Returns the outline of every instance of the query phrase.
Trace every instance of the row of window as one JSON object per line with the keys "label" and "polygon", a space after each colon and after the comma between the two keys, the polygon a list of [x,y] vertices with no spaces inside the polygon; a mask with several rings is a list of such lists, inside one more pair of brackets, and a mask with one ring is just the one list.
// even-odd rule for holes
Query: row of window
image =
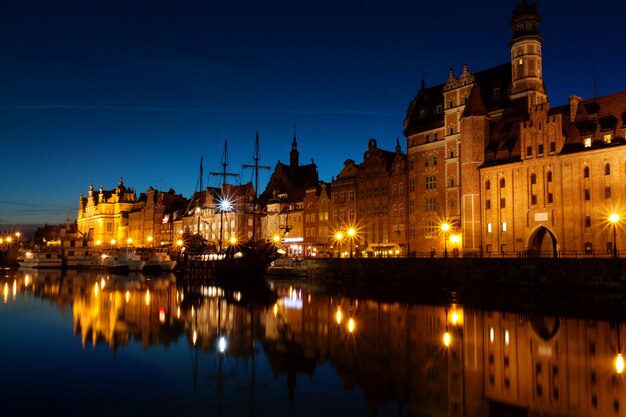
{"label": "row of window", "polygon": [[[587,165],[583,169],[583,178],[590,178],[590,169]],[[611,167],[608,162],[604,167],[604,175],[611,175]],[[546,181],[550,184],[553,180],[553,175],[551,171],[546,172]],[[531,185],[537,184],[537,177],[535,173],[531,173],[530,180]],[[485,190],[491,190],[491,181],[488,179],[485,183]],[[505,188],[506,181],[503,177],[499,181],[500,188]]]}

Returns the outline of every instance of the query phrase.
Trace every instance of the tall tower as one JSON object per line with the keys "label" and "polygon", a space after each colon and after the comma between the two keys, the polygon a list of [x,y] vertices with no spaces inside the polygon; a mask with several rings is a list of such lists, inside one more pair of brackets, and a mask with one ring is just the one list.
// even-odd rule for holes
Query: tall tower
{"label": "tall tower", "polygon": [[297,149],[297,145],[296,136],[295,125],[294,127],[294,134],[292,144],[292,149],[290,152],[290,166],[293,167],[298,167],[299,165],[299,153]]}
{"label": "tall tower", "polygon": [[536,3],[530,4],[525,0],[514,9],[511,22],[512,38],[509,44],[511,51],[512,75],[512,85],[510,95],[510,99],[528,98],[528,106],[542,103],[546,101],[546,94],[542,77],[542,54],[541,50],[543,39],[539,32],[539,26],[540,18]]}

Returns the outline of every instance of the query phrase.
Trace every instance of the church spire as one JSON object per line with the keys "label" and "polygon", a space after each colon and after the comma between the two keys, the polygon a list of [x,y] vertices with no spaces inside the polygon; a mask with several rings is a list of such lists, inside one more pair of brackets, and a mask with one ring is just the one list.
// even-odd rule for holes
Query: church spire
{"label": "church spire", "polygon": [[292,144],[292,149],[290,153],[290,166],[293,167],[297,167],[299,164],[299,153],[297,149],[296,130],[296,126],[294,123],[294,132]]}

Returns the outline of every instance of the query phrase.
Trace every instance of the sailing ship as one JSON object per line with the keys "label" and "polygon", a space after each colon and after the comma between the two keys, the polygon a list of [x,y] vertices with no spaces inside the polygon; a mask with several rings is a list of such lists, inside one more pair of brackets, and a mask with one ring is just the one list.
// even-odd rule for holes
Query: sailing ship
{"label": "sailing ship", "polygon": [[229,241],[225,242],[224,229],[224,216],[233,211],[246,209],[242,207],[235,207],[230,200],[227,190],[226,181],[228,177],[234,177],[239,175],[227,172],[228,158],[227,141],[225,141],[221,172],[211,172],[212,175],[221,177],[221,185],[214,213],[219,214],[219,228],[217,245],[212,245],[200,236],[200,216],[203,206],[202,171],[202,158],[200,168],[200,190],[195,211],[198,215],[197,235],[187,236],[181,251],[182,267],[185,272],[196,273],[235,280],[247,280],[251,277],[262,277],[269,265],[276,257],[276,251],[273,243],[257,239],[258,219],[259,210],[257,193],[258,187],[258,169],[270,169],[259,164],[258,132],[256,136],[254,158],[254,165],[244,165],[245,168],[251,168],[255,170],[255,179],[254,196],[252,200],[252,231],[250,239],[245,243],[241,244],[232,232]]}

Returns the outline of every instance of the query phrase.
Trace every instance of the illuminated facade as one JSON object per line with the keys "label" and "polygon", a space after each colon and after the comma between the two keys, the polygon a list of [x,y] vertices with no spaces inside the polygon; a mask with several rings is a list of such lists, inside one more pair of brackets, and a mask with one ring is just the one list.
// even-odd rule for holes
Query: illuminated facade
{"label": "illuminated facade", "polygon": [[89,192],[87,197],[80,196],[77,218],[78,231],[88,239],[90,246],[98,242],[105,244],[113,242],[126,242],[128,235],[129,215],[137,201],[135,191],[125,187],[121,178],[118,186],[113,190],[104,190],[101,186],[98,193],[94,192],[93,185],[90,185]]}
{"label": "illuminated facade", "polygon": [[295,132],[290,153],[290,161],[289,165],[278,162],[263,193],[259,197],[259,201],[264,213],[261,219],[262,237],[269,240],[279,236],[284,245],[288,248],[291,254],[300,256],[306,253],[305,235],[308,229],[308,240],[312,240],[311,229],[316,221],[311,221],[312,208],[307,208],[305,213],[305,199],[307,190],[319,186],[317,167],[313,161],[309,164],[300,165]]}
{"label": "illuminated facade", "polygon": [[183,233],[199,234],[207,241],[212,243],[217,247],[226,245],[232,238],[239,242],[245,242],[252,238],[253,226],[253,203],[255,194],[253,185],[249,182],[245,184],[237,185],[223,184],[220,188],[210,187],[200,193],[196,192],[187,208],[182,221]]}
{"label": "illuminated facade", "polygon": [[[495,253],[506,256],[539,256],[613,254],[613,227],[608,220],[610,213],[621,213],[626,195],[626,150],[624,138],[626,127],[626,92],[585,100],[573,95],[565,106],[550,107],[542,77],[542,38],[539,32],[539,16],[536,4],[523,2],[516,7],[511,23],[511,62],[473,74],[465,64],[458,78],[451,69],[446,83],[427,88],[424,82],[408,109],[404,126],[409,158],[409,242],[411,251],[418,253],[441,252],[446,244],[457,244],[466,255]],[[452,225],[450,232],[442,235],[441,226],[445,221]],[[624,236],[619,225],[615,225],[618,243]],[[451,236],[457,236],[457,242],[451,242]]]}
{"label": "illuminated facade", "polygon": [[344,167],[332,183],[330,207],[331,216],[330,221],[332,230],[341,232],[345,237],[335,245],[341,245],[343,254],[349,253],[350,243],[346,235],[351,227],[357,231],[352,239],[353,251],[360,256],[394,256],[407,254],[407,175],[406,156],[402,151],[398,140],[394,153],[378,148],[376,139],[369,139],[367,149],[363,155],[363,162],[358,164],[349,159],[344,163]]}
{"label": "illuminated facade", "polygon": [[174,240],[174,232],[173,223],[187,205],[188,201],[181,195],[176,194],[172,189],[165,193],[149,187],[146,193],[141,194],[129,215],[128,238],[132,239],[132,244],[136,246],[145,246],[165,244],[171,244]]}

